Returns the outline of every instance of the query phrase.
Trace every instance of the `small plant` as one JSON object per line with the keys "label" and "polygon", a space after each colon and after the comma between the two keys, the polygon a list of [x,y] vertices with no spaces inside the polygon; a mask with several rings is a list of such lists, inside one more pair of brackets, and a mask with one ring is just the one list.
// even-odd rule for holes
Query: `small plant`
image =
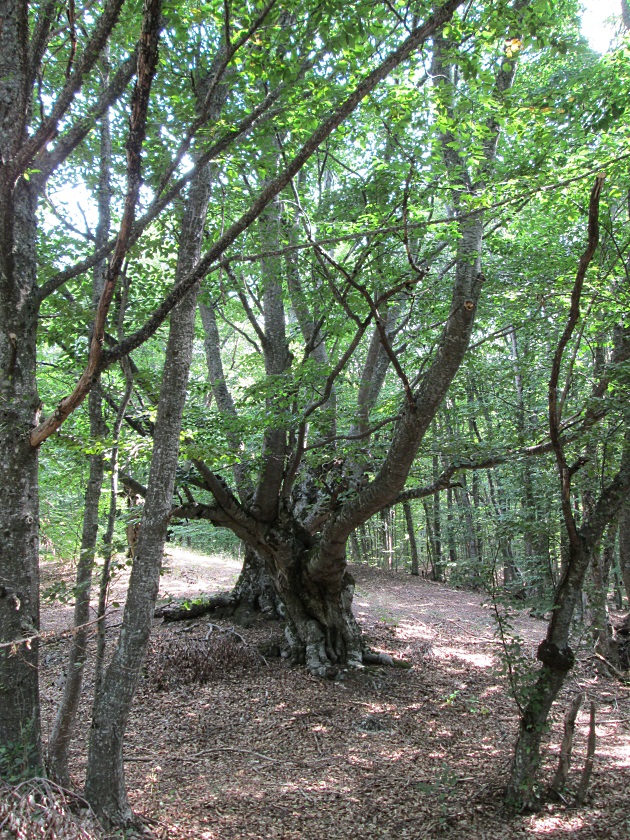
{"label": "small plant", "polygon": [[33,773],[33,769],[29,750],[32,743],[30,724],[22,729],[16,741],[6,744],[0,745],[0,780],[14,784],[30,777]]}
{"label": "small plant", "polygon": [[507,678],[510,688],[510,692],[521,714],[527,703],[533,689],[537,675],[537,671],[534,660],[523,650],[524,641],[516,632],[511,621],[512,611],[509,605],[500,602],[499,598],[493,593],[491,605],[495,622],[495,633],[501,645],[498,652],[499,664],[499,675]]}

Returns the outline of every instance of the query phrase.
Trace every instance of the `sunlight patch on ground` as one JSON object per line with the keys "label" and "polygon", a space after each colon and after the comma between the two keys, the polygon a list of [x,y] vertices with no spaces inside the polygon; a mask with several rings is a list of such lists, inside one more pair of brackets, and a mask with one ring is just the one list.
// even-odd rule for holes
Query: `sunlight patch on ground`
{"label": "sunlight patch on ground", "polygon": [[162,572],[167,576],[167,581],[160,589],[160,598],[178,598],[194,592],[215,592],[230,588],[235,584],[242,567],[242,562],[224,554],[205,555],[176,546],[170,545],[164,555]]}
{"label": "sunlight patch on ground", "polygon": [[550,816],[534,817],[530,825],[530,831],[534,834],[544,835],[553,833],[554,835],[560,832],[564,834],[572,834],[584,827],[584,821],[581,816],[571,816]]}
{"label": "sunlight patch on ground", "polygon": [[486,654],[470,653],[458,648],[434,646],[433,651],[434,656],[439,659],[447,660],[451,658],[456,658],[461,660],[476,667],[483,668],[487,668],[492,667],[494,663],[492,657]]}
{"label": "sunlight patch on ground", "polygon": [[601,758],[608,758],[612,760],[618,768],[630,768],[630,737],[626,736],[622,736],[625,743],[615,746],[610,746],[603,744],[597,750],[597,755]]}
{"label": "sunlight patch on ground", "polygon": [[242,565],[242,561],[234,558],[230,555],[226,554],[216,554],[208,555],[196,552],[190,549],[185,549],[179,546],[169,545],[166,550],[164,556],[164,565],[168,567],[184,567],[189,570],[192,567],[197,567],[205,569],[213,569],[220,568],[240,572]]}
{"label": "sunlight patch on ground", "polygon": [[484,698],[493,694],[502,693],[506,690],[504,685],[497,684],[492,686],[487,687],[480,695],[480,698]]}
{"label": "sunlight patch on ground", "polygon": [[400,621],[398,637],[408,640],[419,639],[429,641],[433,640],[436,636],[436,632],[422,622],[410,620]]}

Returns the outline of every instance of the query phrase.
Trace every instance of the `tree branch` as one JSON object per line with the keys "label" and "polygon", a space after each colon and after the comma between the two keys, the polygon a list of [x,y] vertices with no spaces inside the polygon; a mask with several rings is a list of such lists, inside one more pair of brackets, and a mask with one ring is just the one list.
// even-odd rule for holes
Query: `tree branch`
{"label": "tree branch", "polygon": [[59,123],[70,107],[76,95],[82,86],[85,75],[91,71],[99,57],[118,19],[124,0],[108,0],[104,9],[84,50],[75,70],[70,77],[54,103],[49,117],[45,118],[38,129],[20,148],[8,165],[13,182],[31,165],[39,152],[56,134]]}
{"label": "tree branch", "polygon": [[[207,272],[244,230],[248,228],[297,173],[324,141],[358,106],[365,97],[385,78],[449,20],[464,0],[449,0],[423,24],[415,29],[408,38],[376,67],[312,134],[281,174],[269,182],[249,208],[215,243],[198,262],[191,272],[177,284],[140,329],[122,341],[118,347],[104,353],[101,348],[96,349],[74,391],[64,399],[50,417],[30,434],[31,445],[37,446],[58,428],[89,392],[95,377],[107,367],[141,345],[154,334],[174,307]],[[125,230],[124,244],[128,244],[131,230]],[[137,86],[141,84],[141,74],[139,69]],[[116,249],[112,262],[118,260]],[[142,47],[139,68],[144,51]],[[131,219],[125,219],[130,228]],[[95,328],[95,337],[100,332]]]}
{"label": "tree branch", "polygon": [[580,315],[580,300],[585,276],[598,244],[599,238],[599,202],[605,176],[599,173],[591,192],[589,206],[588,237],[587,247],[581,256],[572,292],[569,316],[567,323],[558,343],[553,359],[548,389],[549,423],[551,445],[555,454],[561,481],[561,500],[564,519],[569,538],[572,544],[578,543],[580,538],[571,507],[571,472],[567,463],[560,435],[561,416],[558,401],[558,385],[564,351],[571,338]]}
{"label": "tree branch", "polygon": [[138,55],[137,80],[132,100],[132,108],[127,146],[127,190],[123,214],[115,248],[111,259],[95,318],[87,366],[73,392],[61,401],[53,413],[30,433],[30,446],[37,447],[58,428],[83,400],[102,370],[103,345],[106,321],[116,285],[129,247],[131,232],[139,195],[141,180],[141,152],[146,130],[146,121],[152,82],[157,67],[158,45],[161,21],[161,0],[145,0],[142,30]]}
{"label": "tree branch", "polygon": [[71,127],[66,133],[61,136],[55,146],[49,150],[42,148],[33,165],[40,171],[33,177],[37,184],[44,184],[50,176],[58,167],[78,146],[93,128],[95,124],[120,97],[128,85],[136,70],[138,54],[136,50],[120,65],[109,84],[100,94],[97,101],[87,114]]}

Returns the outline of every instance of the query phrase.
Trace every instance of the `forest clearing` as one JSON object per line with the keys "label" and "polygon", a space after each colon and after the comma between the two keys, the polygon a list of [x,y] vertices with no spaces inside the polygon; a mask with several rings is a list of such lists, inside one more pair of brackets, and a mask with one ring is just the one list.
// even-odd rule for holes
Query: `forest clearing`
{"label": "forest clearing", "polygon": [[630,0],[21,0],[0,3],[0,835],[15,840],[87,837],[88,827],[69,829],[70,806],[89,802],[95,836],[244,837],[623,836],[627,829],[630,602]]}
{"label": "forest clearing", "polygon": [[[597,706],[597,757],[586,804],[578,808],[559,799],[540,813],[513,818],[503,812],[502,801],[518,719],[517,709],[500,669],[499,642],[487,598],[407,575],[355,564],[351,570],[356,580],[355,611],[372,647],[412,663],[412,670],[377,667],[339,682],[321,681],[267,653],[282,636],[278,623],[260,619],[247,629],[228,621],[219,622],[229,641],[232,628],[245,640],[234,640],[201,685],[191,672],[177,670],[177,655],[161,661],[158,652],[208,638],[207,618],[174,625],[155,621],[147,666],[132,710],[124,751],[130,799],[136,812],[146,818],[147,835],[172,840],[263,840],[276,837],[291,840],[406,838],[425,840],[438,837],[496,840],[511,838],[627,838],[630,831],[630,686],[599,676],[588,645],[578,651],[578,663],[555,706],[541,777],[549,783],[557,766],[563,716],[574,694],[582,690]],[[206,557],[171,546],[161,582],[161,596],[192,597],[228,588],[237,578],[241,563],[224,556]],[[59,700],[59,669],[65,662],[67,641],[53,641],[45,647],[43,681],[45,729]],[[71,758],[73,787],[81,789],[89,724],[89,705],[83,705]],[[546,623],[520,611],[512,622],[532,663]],[[584,764],[589,715],[583,709],[578,718],[569,790],[576,790]],[[72,611],[58,607],[44,611],[44,632],[67,628]],[[92,675],[86,675],[87,693],[92,689]],[[243,645],[250,655],[238,656]]]}

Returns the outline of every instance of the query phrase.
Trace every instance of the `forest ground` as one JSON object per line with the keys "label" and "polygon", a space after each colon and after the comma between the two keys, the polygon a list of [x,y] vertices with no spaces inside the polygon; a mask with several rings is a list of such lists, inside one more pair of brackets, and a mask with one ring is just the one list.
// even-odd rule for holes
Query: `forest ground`
{"label": "forest ground", "polygon": [[[279,624],[260,620],[247,629],[222,620],[209,629],[207,619],[175,624],[155,623],[150,654],[128,726],[125,755],[129,795],[135,811],[145,816],[153,836],[175,840],[347,840],[458,838],[630,838],[630,687],[599,675],[585,643],[579,649],[578,662],[555,709],[553,727],[545,747],[543,780],[550,781],[556,766],[564,712],[575,692],[582,691],[597,704],[597,749],[595,766],[586,805],[576,809],[566,802],[548,804],[541,813],[508,818],[501,805],[517,723],[517,708],[499,671],[499,650],[491,608],[482,594],[460,591],[405,574],[353,565],[356,582],[354,610],[372,647],[410,662],[412,669],[374,668],[338,681],[318,680],[274,655],[282,635]],[[161,584],[161,596],[192,596],[228,588],[238,576],[240,563],[224,556],[205,557],[179,548],[169,548]],[[43,715],[48,730],[59,696],[68,641],[54,633],[71,625],[71,608],[57,604],[44,607],[43,631],[52,631],[43,648]],[[72,782],[80,789],[83,781],[90,708],[85,700],[71,761]],[[545,623],[519,611],[512,620],[530,660],[545,632]],[[577,788],[586,748],[588,714],[585,702],[579,715],[568,792]],[[121,617],[119,606],[109,615],[112,641]],[[46,564],[45,577],[58,579],[58,564]],[[94,687],[89,673],[85,692],[88,697]],[[201,675],[207,682],[188,682]]]}

